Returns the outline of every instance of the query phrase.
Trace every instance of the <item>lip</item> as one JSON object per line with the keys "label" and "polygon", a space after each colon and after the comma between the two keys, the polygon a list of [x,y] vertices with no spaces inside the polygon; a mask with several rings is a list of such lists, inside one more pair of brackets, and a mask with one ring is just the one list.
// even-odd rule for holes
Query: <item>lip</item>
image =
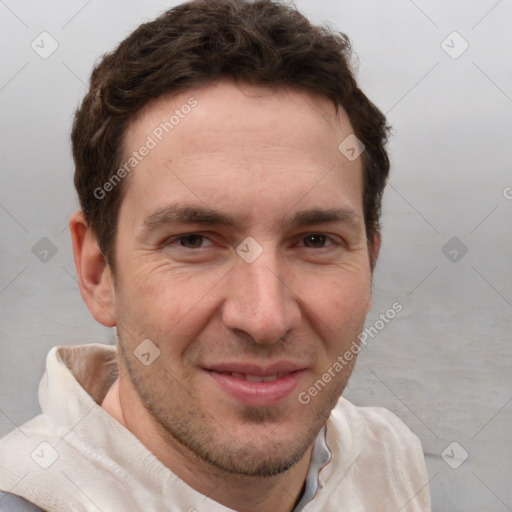
{"label": "lip", "polygon": [[208,366],[204,368],[209,371],[241,373],[263,377],[273,375],[280,373],[292,373],[292,372],[304,369],[304,366],[290,361],[281,361],[269,365],[263,366],[252,363],[240,362],[225,362]]}
{"label": "lip", "polygon": [[[222,391],[230,396],[243,405],[262,407],[274,405],[284,401],[297,387],[305,371],[304,367],[288,362],[282,362],[263,367],[253,364],[241,363],[224,363],[203,369]],[[267,382],[254,382],[235,377],[229,373],[238,373],[250,375],[262,378],[277,375],[277,379]]]}

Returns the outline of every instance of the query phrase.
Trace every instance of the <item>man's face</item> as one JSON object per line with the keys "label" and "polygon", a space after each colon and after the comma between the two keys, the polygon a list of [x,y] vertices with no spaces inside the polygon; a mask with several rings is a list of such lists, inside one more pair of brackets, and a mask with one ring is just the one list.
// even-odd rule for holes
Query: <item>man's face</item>
{"label": "man's face", "polygon": [[[161,430],[216,467],[248,475],[272,475],[290,467],[307,451],[346,385],[354,361],[345,367],[305,406],[297,397],[318,381],[359,335],[370,303],[371,273],[363,214],[363,183],[361,158],[351,162],[338,151],[338,145],[353,131],[343,110],[337,116],[333,104],[302,92],[266,89],[221,83],[154,102],[131,124],[126,137],[125,159],[148,142],[148,135],[157,143],[130,174],[120,210],[115,252],[115,315],[120,342],[121,362],[128,369],[131,384]],[[161,353],[148,367],[133,352],[147,338]],[[154,130],[178,111],[182,112],[178,123],[158,140]],[[198,102],[194,108],[182,108],[192,96]]]}

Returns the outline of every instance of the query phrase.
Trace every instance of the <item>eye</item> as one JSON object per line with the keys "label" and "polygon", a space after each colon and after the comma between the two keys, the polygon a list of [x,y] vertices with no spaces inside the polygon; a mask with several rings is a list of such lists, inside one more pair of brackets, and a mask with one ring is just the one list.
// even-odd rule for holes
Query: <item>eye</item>
{"label": "eye", "polygon": [[[203,247],[206,245],[211,245],[211,241],[203,235],[194,233],[183,235],[176,238],[175,241],[179,242],[179,246],[189,249],[195,249]],[[203,244],[204,242],[208,242],[204,245]]]}
{"label": "eye", "polygon": [[303,237],[303,242],[305,247],[310,248],[321,248],[326,247],[332,245],[332,242],[328,236],[320,233],[314,233]]}

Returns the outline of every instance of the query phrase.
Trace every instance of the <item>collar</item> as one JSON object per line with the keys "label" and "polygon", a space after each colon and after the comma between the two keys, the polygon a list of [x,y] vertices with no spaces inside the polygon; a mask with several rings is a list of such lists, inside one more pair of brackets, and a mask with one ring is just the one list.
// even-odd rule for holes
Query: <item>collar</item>
{"label": "collar", "polygon": [[326,436],[326,426],[324,425],[316,438],[312,453],[311,460],[307,476],[306,477],[305,488],[301,499],[292,512],[301,512],[306,505],[313,500],[318,490],[319,484],[319,475],[321,470],[330,462],[332,455],[327,445]]}

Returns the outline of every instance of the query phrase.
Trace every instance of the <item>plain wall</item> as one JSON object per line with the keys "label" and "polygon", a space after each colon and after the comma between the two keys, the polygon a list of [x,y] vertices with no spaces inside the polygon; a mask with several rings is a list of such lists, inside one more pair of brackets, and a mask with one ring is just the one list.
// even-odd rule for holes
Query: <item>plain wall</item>
{"label": "plain wall", "polygon": [[[299,0],[296,5],[315,22],[326,23],[350,35],[357,57],[357,76],[364,91],[388,117],[394,133],[390,143],[393,170],[384,199],[382,249],[374,278],[374,306],[367,323],[370,327],[397,301],[404,309],[373,337],[369,336],[345,396],[358,405],[379,405],[394,411],[421,438],[426,456],[434,511],[512,511],[512,445],[510,434],[512,415],[512,142],[512,0],[485,0],[346,0]],[[150,19],[177,2],[151,1],[11,1],[0,2],[0,223],[1,227],[0,262],[0,436],[38,413],[37,390],[47,352],[52,346],[112,341],[113,331],[96,324],[84,305],[77,288],[67,221],[77,204],[73,187],[69,135],[73,112],[83,95],[94,62],[142,22]],[[59,44],[55,52],[44,60],[31,47],[32,41],[40,42],[44,30]],[[459,443],[448,454],[468,454],[467,460],[455,470],[440,455],[451,442]],[[42,250],[48,250],[46,262],[40,260]],[[53,42],[45,38],[46,51]]]}

